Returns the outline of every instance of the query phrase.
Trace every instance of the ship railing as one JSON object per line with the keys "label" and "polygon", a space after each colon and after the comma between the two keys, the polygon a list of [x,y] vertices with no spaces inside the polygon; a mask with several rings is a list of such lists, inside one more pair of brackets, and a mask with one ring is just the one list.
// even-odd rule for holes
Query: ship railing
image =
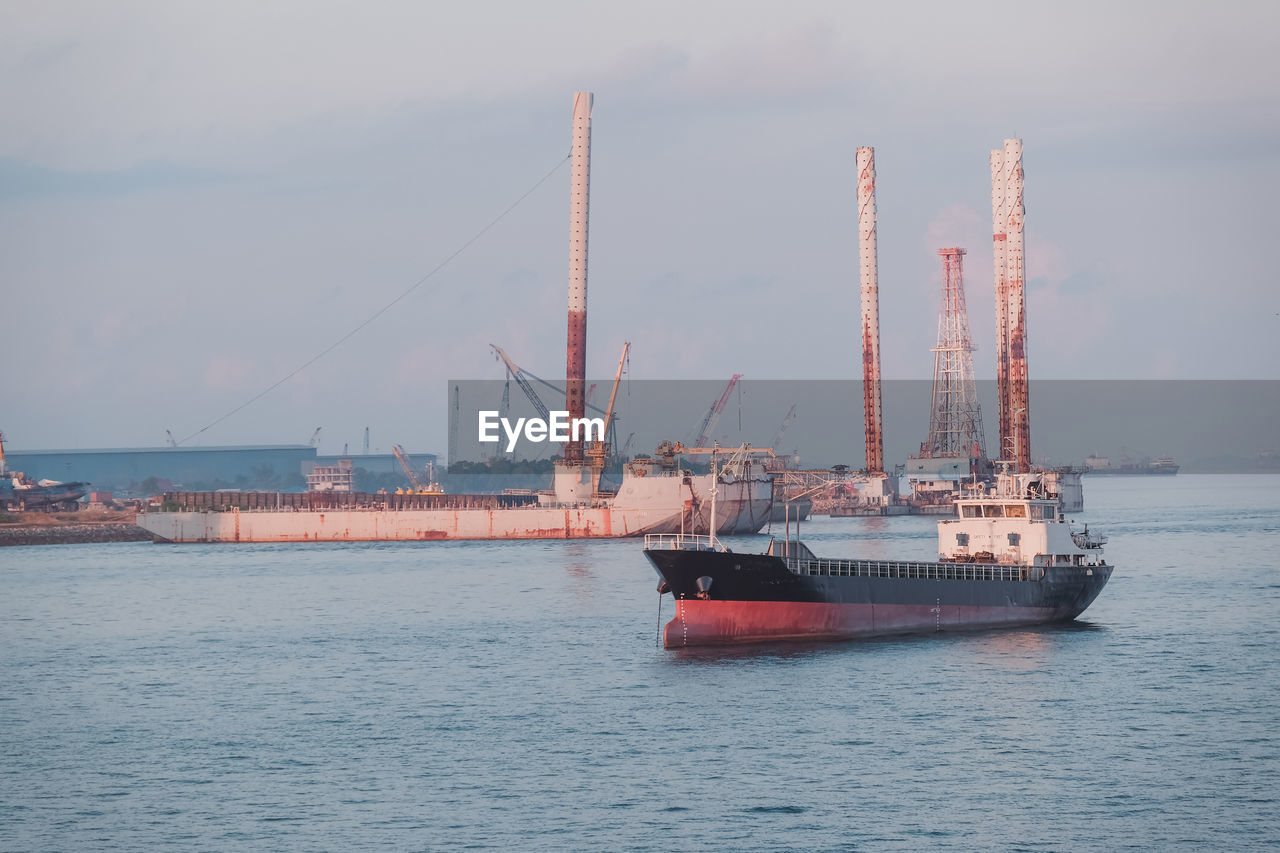
{"label": "ship railing", "polygon": [[943,580],[1004,581],[1024,581],[1032,578],[1027,566],[994,564],[914,562],[818,559],[814,560],[790,559],[786,562],[790,571],[803,576],[862,577],[900,579]]}
{"label": "ship railing", "polygon": [[700,551],[725,551],[724,547],[717,541],[706,535],[700,535],[677,533],[673,534],[645,534],[644,550],[677,550]]}

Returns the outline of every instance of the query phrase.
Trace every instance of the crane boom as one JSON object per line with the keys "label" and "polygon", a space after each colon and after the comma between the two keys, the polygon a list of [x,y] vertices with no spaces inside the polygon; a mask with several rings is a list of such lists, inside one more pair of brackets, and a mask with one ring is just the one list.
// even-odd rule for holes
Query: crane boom
{"label": "crane boom", "polygon": [[770,446],[776,450],[781,442],[783,435],[794,418],[796,413],[796,405],[793,404],[781,423]]}
{"label": "crane boom", "polygon": [[624,368],[631,344],[628,340],[624,344],[605,414],[605,433],[607,436],[610,428],[618,390],[622,374]]}
{"label": "crane boom", "polygon": [[729,381],[722,394],[713,404],[702,422],[694,445],[701,447],[706,445],[709,435],[727,404],[733,390],[741,378],[741,374],[734,374]]}
{"label": "crane boom", "polygon": [[[549,420],[549,410],[541,400],[532,384],[538,383],[563,398],[565,389],[535,375],[516,364],[501,347],[491,344],[492,348],[497,356],[504,362],[509,376],[515,379],[518,385],[542,418]],[[587,401],[586,409],[602,415],[606,413],[603,410]],[[504,389],[504,415],[506,410],[506,396],[508,389]]]}
{"label": "crane boom", "polygon": [[516,382],[540,416],[546,421],[550,420],[549,410],[527,379],[532,375],[528,374],[513,361],[501,347],[491,344],[491,347],[504,363],[509,374]]}
{"label": "crane boom", "polygon": [[421,491],[423,487],[413,470],[412,465],[403,447],[397,444],[392,447],[395,456],[401,467],[415,491]]}
{"label": "crane boom", "polygon": [[[604,414],[604,436],[609,437],[614,407],[621,378],[629,351],[631,345],[629,341],[624,343],[608,404]],[[605,441],[593,442],[588,454],[603,459],[607,454],[609,444]]]}

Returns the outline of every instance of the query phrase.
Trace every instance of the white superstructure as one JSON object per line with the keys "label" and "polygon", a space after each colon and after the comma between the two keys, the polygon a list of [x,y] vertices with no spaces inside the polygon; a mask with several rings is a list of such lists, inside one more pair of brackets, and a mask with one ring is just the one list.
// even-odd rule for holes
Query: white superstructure
{"label": "white superstructure", "polygon": [[971,490],[955,501],[957,517],[940,521],[938,525],[938,547],[941,560],[963,562],[986,562],[1013,565],[1046,567],[1056,565],[1093,566],[1103,563],[1102,547],[1106,537],[1091,536],[1086,528],[1076,532],[1061,514],[1057,500],[1047,494],[1037,475],[1000,474],[991,489]]}

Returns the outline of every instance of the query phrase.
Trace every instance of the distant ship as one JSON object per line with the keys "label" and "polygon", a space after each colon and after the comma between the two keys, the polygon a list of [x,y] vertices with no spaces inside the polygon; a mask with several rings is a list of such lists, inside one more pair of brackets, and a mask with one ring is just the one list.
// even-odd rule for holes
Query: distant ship
{"label": "distant ship", "polygon": [[764,554],[734,553],[710,536],[647,535],[644,552],[660,576],[659,593],[672,593],[677,605],[674,618],[663,629],[665,648],[795,640],[832,640],[900,634],[947,632],[1070,621],[1080,615],[1099,595],[1114,570],[1101,554],[1105,538],[1072,529],[1034,475],[1002,475],[989,491],[972,491],[956,501],[957,517],[938,522],[938,560],[925,562],[818,558],[799,540],[771,541]]}
{"label": "distant ship", "polygon": [[74,511],[79,508],[79,500],[87,494],[88,482],[62,482],[45,479],[35,482],[30,478],[19,472],[12,474],[6,474],[4,479],[0,481],[0,509],[11,508],[19,510]]}
{"label": "distant ship", "polygon": [[1094,455],[1087,458],[1084,463],[1085,473],[1093,475],[1156,476],[1172,476],[1178,473],[1180,466],[1169,457],[1132,459],[1127,457],[1123,458],[1119,464],[1112,464],[1108,458]]}
{"label": "distant ship", "polygon": [[0,433],[0,510],[13,510],[74,511],[79,508],[79,499],[85,495],[90,484],[86,482],[63,482],[46,479],[36,480],[22,472],[9,471],[5,460],[3,435]]}

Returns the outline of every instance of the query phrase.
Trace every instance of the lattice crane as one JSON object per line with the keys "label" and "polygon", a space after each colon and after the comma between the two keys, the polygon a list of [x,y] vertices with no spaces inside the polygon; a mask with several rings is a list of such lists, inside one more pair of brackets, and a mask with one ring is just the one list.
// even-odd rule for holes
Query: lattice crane
{"label": "lattice crane", "polygon": [[706,445],[709,439],[709,435],[727,404],[731,394],[741,378],[741,374],[734,374],[728,383],[720,397],[714,402],[704,418],[699,428],[697,436],[693,444],[699,447]]}

